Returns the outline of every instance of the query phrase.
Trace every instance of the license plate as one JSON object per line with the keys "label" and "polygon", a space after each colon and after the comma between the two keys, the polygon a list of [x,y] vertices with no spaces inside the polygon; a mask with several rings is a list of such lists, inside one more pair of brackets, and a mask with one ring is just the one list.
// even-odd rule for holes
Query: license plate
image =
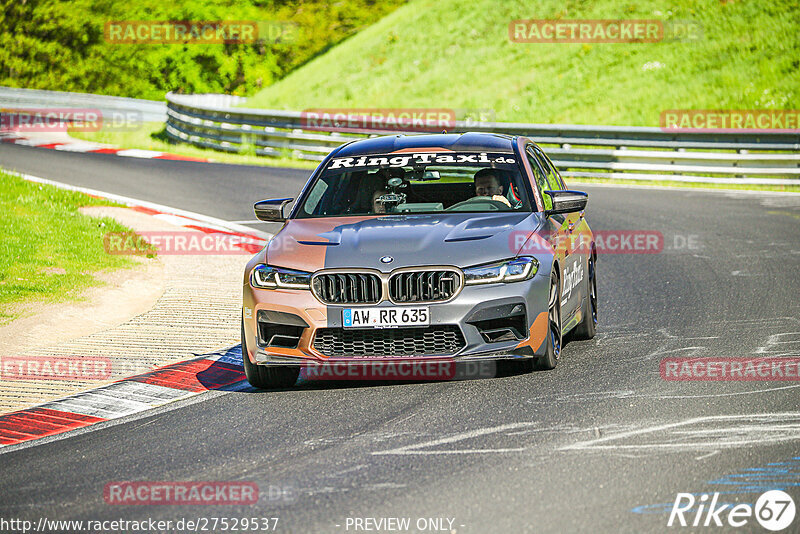
{"label": "license plate", "polygon": [[430,319],[428,307],[366,307],[359,308],[344,309],[342,313],[343,324],[344,328],[390,328],[408,326],[425,326],[430,324]]}

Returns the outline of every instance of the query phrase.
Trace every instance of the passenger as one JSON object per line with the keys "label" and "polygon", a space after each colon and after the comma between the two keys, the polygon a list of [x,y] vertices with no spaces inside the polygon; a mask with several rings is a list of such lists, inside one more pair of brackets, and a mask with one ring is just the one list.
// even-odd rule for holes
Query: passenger
{"label": "passenger", "polygon": [[368,187],[372,192],[370,197],[371,203],[372,213],[379,214],[383,214],[387,213],[387,207],[386,203],[378,201],[378,197],[389,194],[388,185],[389,181],[398,178],[402,180],[405,175],[405,171],[401,168],[386,168],[380,170],[372,176],[376,177]]}

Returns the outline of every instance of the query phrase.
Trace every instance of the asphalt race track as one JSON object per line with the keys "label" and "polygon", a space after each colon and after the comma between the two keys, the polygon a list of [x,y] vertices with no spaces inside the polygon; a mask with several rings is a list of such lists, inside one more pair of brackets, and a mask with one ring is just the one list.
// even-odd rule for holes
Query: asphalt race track
{"label": "asphalt race track", "polygon": [[[721,503],[752,503],[768,488],[782,488],[800,504],[800,399],[800,381],[695,382],[662,380],[658,366],[662,358],[680,356],[750,357],[800,354],[800,196],[590,186],[587,217],[594,230],[658,230],[663,236],[663,250],[654,254],[602,254],[598,260],[600,324],[594,341],[568,343],[557,370],[470,381],[393,384],[305,383],[290,390],[213,392],[129,419],[94,426],[89,431],[0,453],[0,516],[33,519],[172,519],[207,517],[279,517],[277,532],[355,532],[353,518],[447,518],[458,533],[507,532],[652,532],[704,530],[667,526],[668,512],[678,493],[721,493]],[[295,196],[310,172],[304,171],[67,153],[2,144],[0,166],[62,182],[138,198],[233,221],[252,220],[252,202],[272,196]],[[240,480],[257,482],[263,495],[254,506],[113,506],[103,502],[105,484],[125,480]],[[765,532],[753,519],[738,532]]]}

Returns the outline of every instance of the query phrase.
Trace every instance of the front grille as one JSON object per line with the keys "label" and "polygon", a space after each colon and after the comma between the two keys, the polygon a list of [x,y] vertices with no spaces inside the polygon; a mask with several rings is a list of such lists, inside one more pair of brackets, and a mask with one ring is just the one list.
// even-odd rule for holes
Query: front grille
{"label": "front grille", "polygon": [[377,275],[366,273],[323,273],[315,276],[312,281],[314,291],[322,302],[330,304],[365,304],[376,303],[381,300],[381,281]]}
{"label": "front grille", "polygon": [[457,272],[448,270],[430,270],[428,271],[406,271],[395,274],[389,279],[389,288],[391,300],[398,303],[431,302],[449,300],[459,289],[461,276]]}
{"label": "front grille", "polygon": [[369,329],[322,328],[317,331],[313,345],[316,350],[329,357],[358,357],[363,356],[396,357],[435,355],[452,355],[465,346],[465,341],[459,328],[454,325],[447,325],[423,328]]}

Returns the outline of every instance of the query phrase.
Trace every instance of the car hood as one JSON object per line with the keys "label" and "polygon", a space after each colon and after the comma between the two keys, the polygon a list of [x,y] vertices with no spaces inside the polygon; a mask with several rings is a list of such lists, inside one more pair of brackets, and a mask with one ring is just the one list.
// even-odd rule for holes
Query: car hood
{"label": "car hood", "polygon": [[[401,267],[421,265],[452,265],[465,267],[515,256],[526,236],[537,229],[541,222],[540,213],[499,213],[491,214],[458,213],[429,215],[425,214],[289,220],[270,242],[267,249],[267,262],[273,265],[312,272],[324,268],[370,268],[388,271]],[[380,261],[385,255],[393,258],[389,264]]]}

